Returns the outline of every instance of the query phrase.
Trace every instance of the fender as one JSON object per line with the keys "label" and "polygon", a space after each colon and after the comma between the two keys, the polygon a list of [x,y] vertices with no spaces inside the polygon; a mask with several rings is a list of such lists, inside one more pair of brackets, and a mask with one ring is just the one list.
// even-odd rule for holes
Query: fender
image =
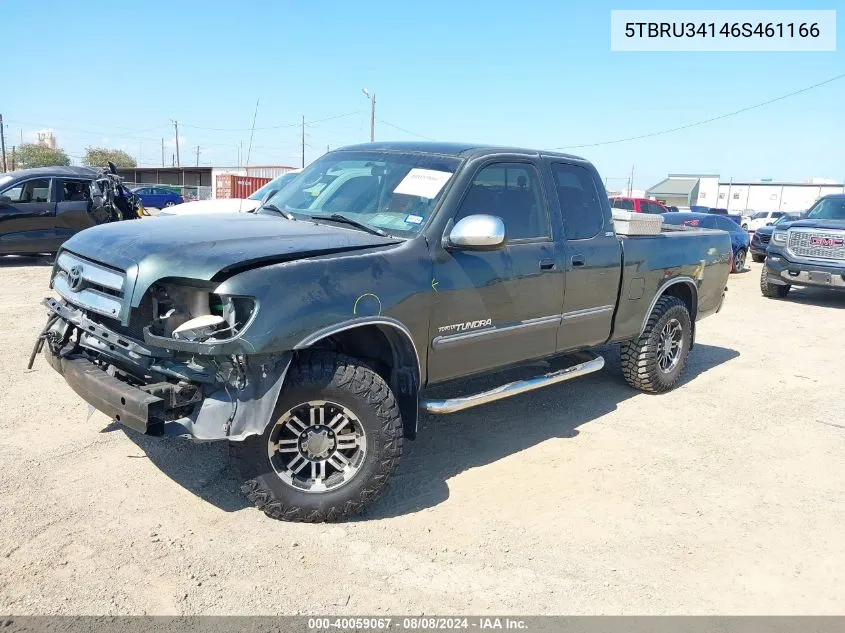
{"label": "fender", "polygon": [[659,287],[645,313],[639,334],[642,335],[645,330],[648,320],[657,302],[666,292],[671,287],[677,284],[686,284],[690,289],[692,297],[691,306],[691,319],[693,323],[693,327],[696,320],[698,309],[698,288],[694,279],[687,276],[679,276],[671,279],[665,282]]}

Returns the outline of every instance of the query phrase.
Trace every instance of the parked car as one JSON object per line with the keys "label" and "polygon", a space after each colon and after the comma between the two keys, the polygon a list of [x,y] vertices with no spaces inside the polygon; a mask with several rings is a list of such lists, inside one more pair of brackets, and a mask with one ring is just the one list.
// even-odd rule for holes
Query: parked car
{"label": "parked car", "polygon": [[711,214],[722,215],[728,215],[728,209],[724,208],[711,208],[713,207],[709,208],[707,212]]}
{"label": "parked car", "polygon": [[[589,161],[559,152],[414,142],[358,144],[324,154],[253,214],[176,217],[135,227],[125,222],[86,231],[72,238],[59,255],[50,284],[60,297],[43,300],[51,315],[40,344],[49,363],[82,398],[121,424],[143,433],[229,441],[249,499],[272,518],[314,522],[343,519],[378,498],[401,458],[403,441],[416,436],[419,411],[445,415],[601,370],[605,360],[589,348],[610,343],[621,343],[621,372],[630,385],[645,392],[662,393],[678,385],[692,347],[694,322],[718,312],[723,304],[731,257],[730,238],[721,231],[677,231],[630,237],[617,236],[601,177]],[[558,356],[558,370],[476,393],[468,392],[465,378]],[[448,381],[465,392],[443,400],[429,388]],[[86,289],[94,282],[111,290],[93,297]]]}
{"label": "parked car", "polygon": [[169,207],[160,211],[159,216],[190,215],[198,215],[255,211],[263,201],[274,194],[297,176],[303,170],[295,169],[277,177],[261,187],[246,198],[221,198],[189,202]]}
{"label": "parked car", "polygon": [[[0,254],[30,254],[55,253],[64,241],[79,231],[102,223],[123,219],[123,212],[114,208],[111,199],[104,199],[103,193],[95,183],[108,181],[107,177],[101,179],[104,171],[83,167],[64,167],[58,166],[21,170],[0,174]],[[131,211],[131,207],[127,206],[125,211]]]}
{"label": "parked car", "polygon": [[767,250],[767,254],[761,275],[761,293],[768,298],[785,298],[793,286],[808,286],[840,290],[845,290],[845,193],[821,197],[802,218],[775,226]]}
{"label": "parked car", "polygon": [[739,272],[744,270],[746,257],[749,249],[750,239],[747,232],[728,216],[709,213],[668,213],[663,216],[664,224],[680,225],[697,228],[722,230],[728,232],[731,237],[732,263],[730,272]]}
{"label": "parked car", "polygon": [[741,226],[742,222],[742,216],[740,215],[728,214],[727,215],[723,216],[728,218],[734,222],[739,226],[742,228]]}
{"label": "parked car", "polygon": [[800,219],[803,214],[795,212],[796,213],[785,213],[773,223],[768,223],[767,225],[757,229],[751,237],[750,244],[750,250],[753,262],[762,263],[765,259],[767,250],[772,234],[777,226]]}
{"label": "parked car", "polygon": [[678,212],[681,210],[676,206],[670,206],[664,205],[668,213],[669,212]]}
{"label": "parked car", "polygon": [[185,202],[182,195],[168,188],[159,186],[147,186],[133,189],[133,193],[139,197],[145,207],[160,209],[171,207]]}
{"label": "parked car", "polygon": [[662,203],[652,200],[644,198],[626,197],[615,196],[610,198],[611,206],[613,208],[641,213],[660,214],[667,212],[666,208]]}
{"label": "parked car", "polygon": [[753,232],[767,225],[775,222],[787,212],[781,211],[759,211],[749,216],[745,216],[742,223],[749,232]]}

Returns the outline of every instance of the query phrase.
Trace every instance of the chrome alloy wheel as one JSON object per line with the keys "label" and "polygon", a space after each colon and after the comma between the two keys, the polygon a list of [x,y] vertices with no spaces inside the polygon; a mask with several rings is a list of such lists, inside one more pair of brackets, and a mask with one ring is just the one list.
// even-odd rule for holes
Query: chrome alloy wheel
{"label": "chrome alloy wheel", "polygon": [[321,493],[337,489],[352,480],[359,472],[364,461],[366,450],[366,437],[362,424],[353,412],[339,404],[320,400],[313,400],[291,408],[278,419],[268,438],[268,456],[275,472],[284,483],[302,492]]}
{"label": "chrome alloy wheel", "polygon": [[668,321],[661,331],[658,341],[658,366],[663,373],[669,373],[677,366],[682,356],[683,340],[683,330],[679,320],[673,318]]}
{"label": "chrome alloy wheel", "polygon": [[745,250],[741,249],[737,251],[734,257],[734,270],[737,272],[744,270],[745,264],[746,254]]}

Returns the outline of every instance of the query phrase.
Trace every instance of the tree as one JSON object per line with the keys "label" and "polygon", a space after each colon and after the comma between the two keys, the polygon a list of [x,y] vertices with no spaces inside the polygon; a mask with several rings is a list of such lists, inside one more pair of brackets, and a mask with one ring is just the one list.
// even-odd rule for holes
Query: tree
{"label": "tree", "polygon": [[38,167],[59,166],[66,166],[70,165],[70,158],[60,149],[55,149],[42,145],[31,143],[27,143],[17,147],[15,155],[15,165],[16,169],[25,169]]}
{"label": "tree", "polygon": [[83,165],[90,167],[106,167],[109,161],[113,162],[117,168],[133,168],[137,166],[135,159],[125,151],[117,149],[112,149],[97,147],[88,147],[82,160]]}

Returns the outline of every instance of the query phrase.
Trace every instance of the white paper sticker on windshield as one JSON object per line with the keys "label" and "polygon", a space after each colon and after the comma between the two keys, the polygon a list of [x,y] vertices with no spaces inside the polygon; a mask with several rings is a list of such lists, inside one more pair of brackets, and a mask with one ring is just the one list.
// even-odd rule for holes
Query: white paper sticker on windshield
{"label": "white paper sticker on windshield", "polygon": [[448,181],[453,174],[449,172],[417,168],[411,169],[394,191],[394,193],[422,197],[430,199],[434,199]]}

